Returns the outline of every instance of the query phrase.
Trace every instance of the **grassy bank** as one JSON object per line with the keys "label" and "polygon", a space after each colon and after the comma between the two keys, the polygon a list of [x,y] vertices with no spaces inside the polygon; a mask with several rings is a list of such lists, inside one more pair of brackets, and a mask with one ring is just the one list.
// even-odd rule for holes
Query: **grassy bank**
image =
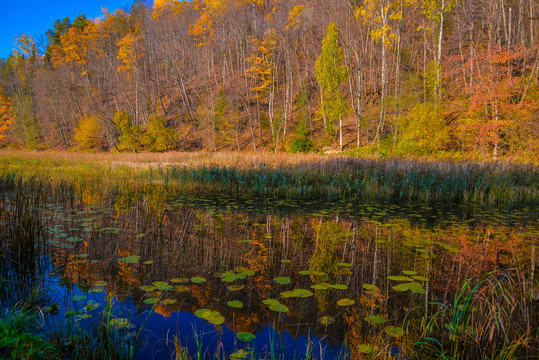
{"label": "grassy bank", "polygon": [[317,155],[286,155],[263,153],[167,153],[121,154],[103,153],[97,154],[58,152],[24,152],[2,151],[0,162],[0,173],[26,177],[48,178],[54,182],[106,181],[162,182],[179,186],[189,191],[237,195],[248,194],[282,199],[319,198],[327,199],[348,198],[397,202],[407,201],[496,204],[536,203],[539,198],[539,173],[537,165],[500,162],[490,162],[478,163],[445,161],[439,162],[393,159],[360,159],[346,156],[328,157]]}

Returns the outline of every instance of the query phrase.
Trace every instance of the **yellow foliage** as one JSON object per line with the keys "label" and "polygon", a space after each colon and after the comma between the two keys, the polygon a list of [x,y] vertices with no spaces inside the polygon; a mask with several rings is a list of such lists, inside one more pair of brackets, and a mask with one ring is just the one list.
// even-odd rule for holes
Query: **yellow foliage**
{"label": "yellow foliage", "polygon": [[273,81],[273,73],[275,65],[273,60],[274,56],[274,51],[277,45],[276,32],[272,29],[267,32],[266,36],[259,39],[252,39],[256,51],[246,60],[252,65],[247,71],[247,75],[255,81],[255,86],[251,89],[256,93],[256,97],[261,97],[266,91]]}
{"label": "yellow foliage", "polygon": [[13,118],[11,114],[11,103],[10,98],[5,97],[3,94],[2,88],[0,88],[0,146],[5,145],[6,141],[6,135],[9,130],[10,126],[13,121]]}
{"label": "yellow foliage", "polygon": [[142,54],[141,48],[138,42],[138,38],[131,34],[128,34],[118,42],[117,45],[119,49],[118,50],[117,58],[122,61],[120,65],[117,70],[119,73],[125,71],[128,73],[128,77],[132,72],[136,71],[136,64],[137,60],[141,58]]}
{"label": "yellow foliage", "polygon": [[74,130],[75,130],[74,139],[77,143],[79,148],[83,150],[98,149],[101,145],[101,137],[102,121],[101,116],[91,116],[82,117],[79,121]]}
{"label": "yellow foliage", "polygon": [[310,5],[298,5],[293,8],[290,11],[287,23],[285,30],[296,27],[298,25],[299,19],[299,18],[302,14],[304,9],[308,7]]}

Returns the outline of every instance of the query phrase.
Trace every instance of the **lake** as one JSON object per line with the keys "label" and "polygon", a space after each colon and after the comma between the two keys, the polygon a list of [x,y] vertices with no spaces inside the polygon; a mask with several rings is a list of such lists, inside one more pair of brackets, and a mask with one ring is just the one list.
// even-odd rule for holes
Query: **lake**
{"label": "lake", "polygon": [[0,201],[0,230],[6,235],[21,218],[35,225],[29,245],[3,238],[1,273],[5,288],[3,306],[8,306],[11,292],[25,297],[25,289],[39,282],[43,295],[45,331],[68,336],[68,327],[87,329],[103,324],[132,340],[131,355],[141,359],[199,358],[274,359],[353,359],[383,356],[397,358],[438,358],[443,355],[467,359],[493,358],[516,344],[513,355],[532,356],[537,348],[538,306],[537,246],[539,231],[536,208],[532,206],[483,206],[479,204],[385,203],[342,199],[334,201],[311,199],[289,201],[258,197],[184,193],[171,185],[159,184],[134,185],[118,184],[105,189],[62,185],[2,190]]}

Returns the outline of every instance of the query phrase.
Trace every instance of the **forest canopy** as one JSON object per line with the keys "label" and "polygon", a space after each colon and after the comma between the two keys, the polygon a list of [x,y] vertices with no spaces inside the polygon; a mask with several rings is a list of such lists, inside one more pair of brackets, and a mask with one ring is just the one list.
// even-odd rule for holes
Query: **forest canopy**
{"label": "forest canopy", "polygon": [[170,0],[151,4],[136,0],[129,9],[105,12],[98,18],[88,19],[85,15],[57,20],[46,34],[46,43],[40,47],[33,38],[23,35],[16,39],[16,48],[8,58],[0,61],[0,145],[31,149],[65,149],[93,151],[235,150],[307,151],[348,150],[356,154],[433,155],[537,158],[539,153],[539,9],[533,0],[505,1],[441,0]]}

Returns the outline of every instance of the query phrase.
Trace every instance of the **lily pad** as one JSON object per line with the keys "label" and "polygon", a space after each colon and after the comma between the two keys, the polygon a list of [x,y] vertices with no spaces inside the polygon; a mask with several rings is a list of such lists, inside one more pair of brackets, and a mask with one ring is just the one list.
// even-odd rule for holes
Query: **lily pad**
{"label": "lily pad", "polygon": [[158,290],[163,291],[171,290],[174,288],[166,282],[160,281],[156,281],[158,282],[153,282],[153,284]]}
{"label": "lily pad", "polygon": [[302,275],[309,275],[311,272],[308,270],[302,270],[304,271],[299,271],[299,274]]}
{"label": "lily pad", "polygon": [[230,359],[233,360],[245,359],[249,357],[251,353],[243,349],[240,349],[230,355]]}
{"label": "lily pad", "polygon": [[133,255],[129,256],[118,259],[118,261],[132,264],[139,263],[141,257],[136,255]]}
{"label": "lily pad", "polygon": [[174,278],[170,280],[171,282],[176,283],[184,283],[189,282],[189,279],[187,278]]}
{"label": "lily pad", "polygon": [[331,286],[331,284],[325,283],[320,283],[322,284],[317,284],[311,285],[311,289],[312,288],[316,290],[326,290],[330,288]]}
{"label": "lily pad", "polygon": [[242,302],[238,300],[234,300],[232,301],[228,301],[227,304],[229,307],[236,308],[238,309],[243,308],[243,302]]}
{"label": "lily pad", "polygon": [[370,284],[363,284],[362,287],[367,290],[379,289],[378,288],[378,287],[374,285]]}
{"label": "lily pad", "polygon": [[195,312],[195,316],[196,316],[205,320],[215,325],[221,325],[225,320],[223,316],[218,312],[207,309],[200,309]]}
{"label": "lily pad", "polygon": [[426,277],[420,276],[413,276],[412,278],[419,281],[423,281],[427,282],[431,280],[430,279]]}
{"label": "lily pad", "polygon": [[342,298],[337,301],[337,305],[340,306],[350,306],[356,303],[355,302],[355,301],[351,299],[347,298]]}
{"label": "lily pad", "polygon": [[173,299],[166,299],[161,302],[162,305],[171,305],[177,302],[177,300]]}
{"label": "lily pad", "polygon": [[74,302],[78,302],[81,301],[86,300],[87,296],[83,295],[75,295],[77,296],[73,296],[73,298],[72,298]]}
{"label": "lily pad", "polygon": [[289,284],[291,281],[289,277],[277,277],[273,279],[275,282],[282,285]]}
{"label": "lily pad", "polygon": [[369,316],[364,318],[364,320],[371,324],[380,324],[386,322],[386,318],[385,320],[383,317],[376,315],[372,316]]}
{"label": "lily pad", "polygon": [[253,334],[249,332],[240,332],[236,334],[236,337],[240,340],[244,342],[248,342],[254,340],[256,336]]}
{"label": "lily pad", "polygon": [[335,322],[335,318],[331,317],[332,316],[324,315],[326,316],[322,316],[319,320],[320,322],[323,326],[327,326],[334,323]]}
{"label": "lily pad", "polygon": [[358,346],[358,351],[365,354],[370,354],[375,352],[378,351],[378,346],[369,344],[362,344]]}
{"label": "lily pad", "polygon": [[117,319],[113,319],[108,322],[108,325],[111,326],[119,328],[123,328],[127,329],[135,327],[134,326],[130,321],[129,319],[125,318],[115,318]]}
{"label": "lily pad", "polygon": [[86,311],[90,311],[98,309],[100,306],[100,304],[98,303],[90,302],[85,306],[82,308]]}
{"label": "lily pad", "polygon": [[404,335],[404,331],[403,328],[394,326],[389,326],[384,329],[384,330],[389,336],[396,337],[400,337]]}
{"label": "lily pad", "polygon": [[266,299],[262,301],[263,303],[264,304],[270,306],[276,305],[280,305],[280,302],[278,300],[274,299]]}
{"label": "lily pad", "polygon": [[149,298],[143,301],[145,302],[143,303],[148,304],[154,304],[158,302],[159,302],[159,298]]}
{"label": "lily pad", "polygon": [[98,293],[102,293],[105,291],[101,288],[93,288],[89,290],[88,293],[94,293],[94,294]]}
{"label": "lily pad", "polygon": [[201,277],[192,277],[191,279],[191,283],[192,282],[196,284],[206,282],[206,279]]}
{"label": "lily pad", "polygon": [[410,282],[408,283],[403,283],[392,287],[393,290],[402,292],[405,291],[409,290],[413,292],[413,293],[424,294],[426,293],[421,284],[416,282]]}
{"label": "lily pad", "polygon": [[142,291],[149,292],[157,290],[157,287],[156,287],[152,285],[145,285],[140,287]]}
{"label": "lily pad", "polygon": [[347,263],[341,262],[336,264],[339,266],[346,267],[352,267],[352,264],[351,263]]}
{"label": "lily pad", "polygon": [[389,276],[387,277],[389,280],[398,281],[412,281],[414,280],[409,277],[403,276]]}
{"label": "lily pad", "polygon": [[289,308],[283,304],[278,303],[280,304],[276,304],[269,306],[269,309],[276,312],[289,312]]}
{"label": "lily pad", "polygon": [[411,271],[406,270],[402,271],[403,274],[408,275],[415,275],[418,273],[415,271]]}
{"label": "lily pad", "polygon": [[94,285],[94,286],[99,287],[106,286],[107,284],[107,282],[100,280],[102,281],[97,281]]}
{"label": "lily pad", "polygon": [[242,285],[232,285],[227,287],[227,289],[230,291],[237,291],[241,290],[246,286]]}
{"label": "lily pad", "polygon": [[149,260],[147,261],[146,261],[142,264],[149,265],[154,263],[154,261],[153,260]]}
{"label": "lily pad", "polygon": [[331,284],[331,288],[333,288],[339,290],[344,290],[348,289],[348,286],[343,284],[333,284],[332,286]]}
{"label": "lily pad", "polygon": [[177,292],[185,292],[189,291],[189,287],[184,285],[176,285],[178,286],[174,286],[174,290]]}

